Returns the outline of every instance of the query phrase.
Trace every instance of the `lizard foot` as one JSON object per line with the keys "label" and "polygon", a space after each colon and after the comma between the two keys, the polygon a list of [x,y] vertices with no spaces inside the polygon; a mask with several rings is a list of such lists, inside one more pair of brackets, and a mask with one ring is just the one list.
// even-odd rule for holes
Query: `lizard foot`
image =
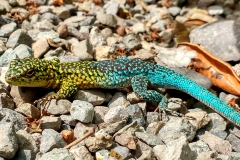
{"label": "lizard foot", "polygon": [[[172,109],[168,108],[168,104],[169,102],[173,102],[175,104],[180,104],[180,107],[183,105],[184,105],[182,101],[182,100],[174,98],[172,98],[168,100],[167,101],[166,97],[163,97],[159,104],[158,105],[158,109],[164,114],[160,117],[167,117],[167,119],[169,119],[166,112],[171,113],[169,114],[174,115],[180,117],[185,117],[185,115],[176,111],[175,111]],[[179,107],[177,108],[178,110],[179,108]],[[173,108],[175,107],[170,107]],[[174,108],[176,109],[176,107]]]}
{"label": "lizard foot", "polygon": [[47,97],[43,98],[42,98],[33,102],[35,104],[39,103],[40,107],[41,105],[42,110],[46,110],[48,104],[49,106],[50,102],[50,100],[52,100]]}

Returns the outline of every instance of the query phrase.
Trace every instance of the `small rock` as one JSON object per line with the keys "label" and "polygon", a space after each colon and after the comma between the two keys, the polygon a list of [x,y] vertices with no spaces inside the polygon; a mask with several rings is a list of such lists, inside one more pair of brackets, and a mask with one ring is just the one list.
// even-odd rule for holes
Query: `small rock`
{"label": "small rock", "polygon": [[174,117],[172,117],[162,128],[159,132],[160,136],[161,136],[161,140],[165,143],[167,143],[171,141],[175,140],[180,137],[182,136],[186,136],[186,137],[190,142],[193,139],[196,133],[196,128],[188,121],[184,118]]}
{"label": "small rock", "polygon": [[132,135],[134,135],[135,132],[140,131],[138,132],[143,132],[143,129],[139,127],[138,123],[135,121],[134,122],[130,124],[125,126],[118,131],[118,132],[114,134],[114,136],[124,133]]}
{"label": "small rock", "polygon": [[55,13],[60,19],[64,20],[70,17],[70,11],[65,7],[59,6],[61,7],[53,7],[53,11],[52,9],[53,13]]}
{"label": "small rock", "polygon": [[[167,158],[165,158],[166,150],[166,146],[164,145],[157,145],[153,147],[153,151],[155,156],[158,160],[162,160],[163,158],[163,160]],[[162,152],[159,152],[160,151]]]}
{"label": "small rock", "polygon": [[105,149],[103,149],[96,152],[96,159],[99,160],[104,160],[107,159],[105,160],[109,159],[109,151]]}
{"label": "small rock", "polygon": [[141,101],[139,97],[136,97],[138,96],[134,93],[136,92],[128,92],[127,95],[127,100],[131,103],[137,103]]}
{"label": "small rock", "polygon": [[139,104],[134,104],[129,106],[126,108],[126,112],[127,111],[129,116],[128,121],[128,123],[132,123],[133,121],[137,121],[140,126],[144,126],[145,125],[145,121],[143,113],[141,109],[138,105]]}
{"label": "small rock", "polygon": [[108,28],[103,28],[105,29],[101,30],[101,35],[106,38],[109,37],[111,37],[113,34],[112,30]]}
{"label": "small rock", "polygon": [[0,129],[1,127],[0,134],[0,142],[1,140],[0,147],[0,157],[7,158],[5,159],[9,159],[13,158],[16,153],[18,149],[18,142],[16,133],[14,127],[13,123],[9,123],[10,122],[6,123],[0,123]]}
{"label": "small rock", "polygon": [[42,32],[50,32],[54,29],[55,31],[55,26],[50,22],[48,22],[50,21],[45,19],[43,20],[42,20],[38,22],[32,24],[34,29],[37,29]]}
{"label": "small rock", "polygon": [[208,145],[202,141],[200,140],[199,140],[195,142],[189,143],[189,148],[190,146],[191,150],[196,152],[197,153],[207,152],[211,150],[210,149]]}
{"label": "small rock", "polygon": [[161,145],[165,144],[161,141],[160,136],[161,135],[156,135],[152,133],[142,132],[135,132],[135,136],[141,140],[143,141],[150,146]]}
{"label": "small rock", "polygon": [[61,130],[60,134],[61,134],[64,140],[67,144],[69,144],[74,141],[74,132],[71,128],[67,130],[62,129],[64,130]]}
{"label": "small rock", "polygon": [[215,151],[209,151],[207,152],[202,152],[197,155],[197,160],[214,160],[218,159],[218,155],[220,155]]}
{"label": "small rock", "polygon": [[90,130],[92,130],[92,128],[94,128],[96,133],[98,131],[98,127],[94,124],[86,124],[79,122],[78,122],[75,127],[74,130],[74,137],[77,138],[81,137]]}
{"label": "small rock", "polygon": [[70,112],[71,104],[71,102],[65,99],[55,100],[57,99],[52,99],[50,102],[50,103],[47,109],[47,112],[52,115],[66,114]]}
{"label": "small rock", "polygon": [[115,15],[110,14],[106,14],[102,13],[103,14],[97,14],[96,17],[99,22],[103,24],[108,26],[113,27],[115,28],[117,25],[117,19],[113,16]]}
{"label": "small rock", "polygon": [[209,6],[216,1],[214,0],[199,0],[198,2],[198,6],[204,8]]}
{"label": "small rock", "polygon": [[12,33],[13,32],[17,29],[17,24],[15,22],[11,22],[13,23],[6,24],[2,26],[1,25],[0,32],[1,37],[9,37]]}
{"label": "small rock", "polygon": [[[134,153],[135,158],[136,157],[138,157],[142,156],[142,155],[144,152],[153,150],[150,146],[140,140],[138,140],[137,143],[137,148]],[[162,149],[161,152],[162,154]]]}
{"label": "small rock", "polygon": [[60,133],[59,133],[52,129],[44,129],[42,133],[42,135],[40,147],[40,152],[45,153],[50,151],[55,148],[62,148],[66,146],[67,145]]}
{"label": "small rock", "polygon": [[13,110],[14,108],[14,103],[12,99],[5,93],[0,93],[0,108],[7,108]]}
{"label": "small rock", "polygon": [[86,148],[87,146],[90,152],[95,152],[101,149],[108,149],[112,146],[113,140],[112,136],[108,135],[110,134],[103,133],[102,133],[95,134],[95,137],[90,137],[85,140]]}
{"label": "small rock", "polygon": [[156,135],[159,131],[164,125],[165,124],[161,121],[159,122],[155,122],[151,123],[147,126],[146,130],[148,133],[152,133]]}
{"label": "small rock", "polygon": [[39,119],[41,113],[40,113],[39,109],[36,108],[36,107],[29,103],[24,103],[20,105],[14,110],[16,111],[23,114],[28,117],[34,119]]}
{"label": "small rock", "polygon": [[115,108],[113,107],[120,106],[125,107],[131,104],[127,101],[127,100],[125,96],[126,95],[124,95],[120,92],[116,92],[109,103],[108,102],[108,107],[111,108]]}
{"label": "small rock", "polygon": [[37,37],[37,40],[44,38],[49,39],[54,39],[59,38],[59,37],[58,33],[52,30],[51,31],[41,32],[38,33],[36,39]]}
{"label": "small rock", "polygon": [[131,134],[121,133],[123,134],[119,134],[114,137],[115,142],[116,142],[123,146],[127,147],[127,148],[132,150],[136,150],[136,144],[134,140],[134,138]]}
{"label": "small rock", "polygon": [[150,51],[145,49],[141,49],[139,50],[138,50],[137,54],[132,56],[129,56],[129,58],[140,58],[142,60],[149,60],[154,59],[154,55],[150,52],[148,52]]}
{"label": "small rock", "polygon": [[7,44],[6,42],[6,46],[10,48],[14,48],[20,44],[24,44],[30,47],[31,47],[33,41],[31,37],[26,33],[22,30],[20,29],[18,29],[12,33],[9,38]]}
{"label": "small rock", "polygon": [[103,129],[99,130],[99,132],[104,132],[110,134],[108,135],[112,135],[114,134],[126,125],[126,121],[118,121],[120,122],[112,123],[101,123],[103,124],[99,125],[100,126],[98,127]]}
{"label": "small rock", "polygon": [[[18,148],[17,156],[14,156],[20,160],[19,156],[20,157],[24,155],[28,155],[30,159],[35,159],[35,157],[38,151],[38,148],[36,143],[31,134],[28,133],[24,130],[20,130],[15,134],[17,134],[18,142],[19,150]],[[30,152],[30,154],[26,153],[25,150],[31,151]],[[22,153],[19,153],[20,152]]]}
{"label": "small rock", "polygon": [[7,48],[6,48],[4,43],[2,43],[4,42],[0,40],[0,54],[1,54],[7,50]]}
{"label": "small rock", "polygon": [[198,27],[191,31],[190,36],[189,34],[191,43],[198,44],[200,45],[214,55],[224,61],[236,61],[240,60],[240,55],[238,51],[240,46],[236,45],[237,41],[235,37],[239,37],[239,32],[236,32],[230,28],[239,28],[240,26],[240,22],[232,20],[227,20],[225,21],[218,21],[210,23],[208,23],[199,27]]}
{"label": "small rock", "polygon": [[130,34],[126,35],[126,36],[122,38],[121,42],[124,43],[129,51],[136,50],[140,49],[142,47],[140,37],[138,35],[134,34]]}
{"label": "small rock", "polygon": [[15,52],[12,48],[10,48],[6,50],[0,57],[0,67],[5,67],[9,66],[10,62],[14,59],[18,58]]}
{"label": "small rock", "polygon": [[143,151],[142,154],[138,159],[139,160],[151,159],[155,159],[155,158],[154,154],[152,150],[146,150],[148,151]]}
{"label": "small rock", "polygon": [[119,2],[115,1],[107,1],[109,2],[104,5],[104,9],[105,9],[107,14],[115,15],[119,12],[118,11],[120,5]]}
{"label": "small rock", "polygon": [[41,38],[43,39],[40,39],[34,43],[33,44],[32,48],[34,52],[34,58],[38,58],[45,54],[49,49],[50,47],[48,43],[46,38]]}
{"label": "small rock", "polygon": [[137,23],[135,24],[131,27],[133,32],[136,33],[142,33],[146,31],[144,23]]}
{"label": "small rock", "polygon": [[208,116],[209,116],[211,120],[206,127],[207,130],[210,131],[216,130],[220,130],[224,131],[226,128],[227,123],[223,117],[216,113],[209,113]]}
{"label": "small rock", "polygon": [[73,54],[80,58],[82,60],[92,60],[93,58],[93,47],[90,43],[89,40],[84,40],[82,41],[77,44],[73,44],[72,46],[72,50]]}
{"label": "small rock", "polygon": [[100,31],[97,27],[93,27],[90,32],[89,37],[90,42],[94,47],[94,48],[98,46],[103,46],[107,44],[105,38],[101,35]]}
{"label": "small rock", "polygon": [[66,38],[66,37],[68,34],[68,28],[66,24],[64,24],[60,25],[57,29],[57,33],[58,33],[60,38]]}
{"label": "small rock", "polygon": [[79,147],[74,149],[70,149],[70,150],[69,152],[74,156],[75,160],[82,160],[80,159],[84,160],[82,159],[87,160],[94,160],[93,156],[91,154],[85,146],[81,146]]}
{"label": "small rock", "polygon": [[37,98],[37,92],[40,90],[34,89],[34,90],[31,88],[25,87],[11,86],[11,89],[10,94],[12,98],[13,96],[13,99],[17,107],[21,104],[24,103],[31,103],[35,100],[39,98],[38,96]]}
{"label": "small rock", "polygon": [[114,53],[114,48],[109,46],[98,46],[96,47],[95,48],[94,55],[94,59],[98,60],[97,61],[105,59],[108,59],[109,57],[113,57]]}
{"label": "small rock", "polygon": [[30,19],[30,24],[34,25],[35,24],[38,22],[42,21],[43,19],[41,15],[39,14],[35,14],[31,16]]}
{"label": "small rock", "polygon": [[227,139],[226,138],[228,135],[229,134],[225,131],[217,130],[208,131],[210,132],[210,133],[223,139]]}
{"label": "small rock", "polygon": [[78,100],[74,100],[71,107],[70,112],[70,113],[74,120],[75,119],[85,123],[88,123],[92,122],[94,113],[94,108],[92,104],[88,102]]}
{"label": "small rock", "polygon": [[40,121],[40,125],[39,125],[41,129],[50,129],[59,130],[61,125],[61,118],[59,117],[43,116],[45,117],[42,117]]}
{"label": "small rock", "polygon": [[240,150],[240,146],[239,145],[240,141],[239,137],[235,136],[235,135],[230,133],[226,139],[228,141],[230,141],[228,142],[232,145],[232,149],[237,152],[239,152]]}
{"label": "small rock", "polygon": [[127,121],[129,116],[127,111],[121,106],[116,106],[118,107],[110,108],[109,110],[104,117],[104,122],[109,123],[113,123],[124,120]]}
{"label": "small rock", "polygon": [[208,13],[211,15],[219,15],[223,14],[224,10],[222,6],[218,5],[211,5],[213,6],[209,6],[208,9]]}
{"label": "small rock", "polygon": [[42,16],[42,18],[47,20],[52,21],[52,22],[54,25],[58,25],[61,21],[61,19],[59,17],[52,13],[47,12],[48,13],[44,13]]}
{"label": "small rock", "polygon": [[73,55],[65,55],[67,56],[63,56],[59,57],[60,62],[78,62],[82,60],[78,57]]}
{"label": "small rock", "polygon": [[226,154],[232,151],[232,146],[229,142],[218,137],[213,135],[206,131],[204,135],[200,136],[200,140],[204,141],[212,150],[215,150],[220,153]]}
{"label": "small rock", "polygon": [[11,12],[12,7],[10,5],[8,1],[4,0],[2,2],[1,0],[0,9],[0,14],[3,15],[7,13],[8,11],[8,13]]}
{"label": "small rock", "polygon": [[126,157],[128,157],[129,156],[130,152],[130,151],[127,147],[121,146],[116,146],[118,147],[114,147],[109,154],[111,156],[108,158],[113,157],[117,159],[119,159],[120,156],[121,158],[122,159],[130,159]]}
{"label": "small rock", "polygon": [[94,89],[96,90],[92,89],[90,90],[79,90],[73,95],[73,99],[76,100],[86,101],[90,103],[95,106],[97,105],[101,105],[105,100],[106,99],[105,97],[105,93],[101,91]]}
{"label": "small rock", "polygon": [[77,122],[75,119],[73,119],[71,115],[61,115],[60,117],[64,124],[66,124],[72,126],[76,126]]}
{"label": "small rock", "polygon": [[94,112],[93,123],[96,124],[103,123],[104,121],[104,117],[109,110],[109,108],[104,106],[97,106],[95,107],[94,108]]}
{"label": "small rock", "polygon": [[159,20],[151,26],[151,29],[155,30],[159,30],[160,28],[161,31],[166,30],[166,26],[167,24],[165,20]]}
{"label": "small rock", "polygon": [[171,15],[175,17],[176,16],[180,13],[181,10],[182,9],[176,6],[171,6],[173,7],[169,7],[168,10]]}
{"label": "small rock", "polygon": [[74,157],[70,154],[68,150],[64,148],[54,148],[53,150],[44,154],[39,158],[37,159],[40,160],[74,160]]}
{"label": "small rock", "polygon": [[147,126],[152,123],[155,122],[159,122],[161,119],[161,117],[159,113],[157,112],[147,112],[146,119],[146,126]]}
{"label": "small rock", "polygon": [[199,111],[191,112],[191,110],[188,110],[190,111],[186,114],[184,115],[187,117],[193,117],[192,118],[192,119],[190,118],[189,121],[189,122],[197,128],[197,130],[203,127],[204,126],[205,126],[209,123],[210,119],[208,115],[205,111]]}
{"label": "small rock", "polygon": [[96,19],[94,16],[90,16],[92,17],[88,17],[80,23],[80,26],[87,26],[88,27],[94,23]]}
{"label": "small rock", "polygon": [[13,123],[14,127],[16,131],[25,129],[27,126],[25,121],[24,120],[25,117],[22,114],[18,113],[15,111],[5,108],[0,108],[0,111],[1,123],[9,123],[9,122]]}
{"label": "small rock", "polygon": [[19,45],[14,49],[15,53],[19,59],[22,59],[28,57],[33,57],[33,50],[31,48],[24,44],[21,44]]}
{"label": "small rock", "polygon": [[163,31],[162,30],[159,34],[159,37],[166,43],[170,43],[171,42],[174,35],[174,33],[173,29],[167,29]]}
{"label": "small rock", "polygon": [[196,155],[194,151],[191,151],[190,147],[189,147],[187,138],[184,136],[183,136],[179,137],[179,138],[168,143],[166,147],[165,156],[166,159],[184,159],[188,160],[186,159],[192,160],[190,159],[195,159]]}

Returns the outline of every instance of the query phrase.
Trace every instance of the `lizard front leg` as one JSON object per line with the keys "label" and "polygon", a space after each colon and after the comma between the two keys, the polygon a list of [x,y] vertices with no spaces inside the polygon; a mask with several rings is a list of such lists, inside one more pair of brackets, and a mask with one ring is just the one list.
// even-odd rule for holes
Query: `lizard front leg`
{"label": "lizard front leg", "polygon": [[40,104],[47,104],[47,102],[48,102],[52,99],[63,99],[69,97],[76,92],[78,88],[77,84],[75,84],[71,82],[69,82],[66,80],[65,82],[64,80],[60,87],[59,91],[56,93],[45,97],[35,101],[34,102],[35,105],[36,103],[40,102]]}

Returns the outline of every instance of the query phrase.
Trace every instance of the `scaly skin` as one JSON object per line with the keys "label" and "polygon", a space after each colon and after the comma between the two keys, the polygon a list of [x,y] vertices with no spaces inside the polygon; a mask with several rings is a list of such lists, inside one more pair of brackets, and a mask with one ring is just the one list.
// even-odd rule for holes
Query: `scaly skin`
{"label": "scaly skin", "polygon": [[69,97],[79,89],[96,88],[106,88],[110,89],[115,88],[123,88],[131,85],[137,96],[148,101],[159,103],[162,109],[165,109],[163,105],[167,102],[163,95],[153,90],[148,90],[147,87],[149,85],[153,86],[174,88],[185,92],[189,94],[213,109],[220,114],[238,126],[240,126],[240,114],[231,107],[219,99],[213,94],[204,88],[188,78],[167,68],[148,62],[144,62],[138,59],[130,59],[122,57],[116,60],[108,60],[96,62],[97,61],[88,61],[68,63],[60,63],[58,59],[51,60],[51,61],[32,58],[26,58],[21,60],[16,59],[11,62],[9,70],[7,71],[5,79],[10,84],[18,86],[31,87],[42,87],[55,89],[59,89],[57,93],[41,99],[35,102],[41,102],[48,101],[52,99],[60,99]]}

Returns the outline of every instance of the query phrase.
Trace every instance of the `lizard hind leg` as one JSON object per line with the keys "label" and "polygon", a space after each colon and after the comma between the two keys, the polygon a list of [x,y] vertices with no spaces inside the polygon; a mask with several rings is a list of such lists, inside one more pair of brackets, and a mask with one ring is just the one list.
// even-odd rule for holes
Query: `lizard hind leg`
{"label": "lizard hind leg", "polygon": [[160,109],[164,111],[165,109],[166,111],[167,101],[166,97],[164,97],[164,95],[158,92],[153,90],[149,90],[147,89],[148,81],[149,81],[147,76],[141,75],[135,75],[131,80],[133,90],[138,97],[144,100],[152,102],[156,102],[159,103]]}
{"label": "lizard hind leg", "polygon": [[149,90],[147,89],[148,81],[148,77],[147,77],[143,75],[135,75],[131,80],[133,90],[138,97],[144,100],[152,102],[157,102],[158,104],[158,109],[164,113],[162,114],[166,115],[166,112],[168,112],[173,115],[177,115],[180,116],[181,114],[177,112],[171,110],[167,108],[167,105],[168,101],[166,97],[162,94],[158,92],[153,90]]}

